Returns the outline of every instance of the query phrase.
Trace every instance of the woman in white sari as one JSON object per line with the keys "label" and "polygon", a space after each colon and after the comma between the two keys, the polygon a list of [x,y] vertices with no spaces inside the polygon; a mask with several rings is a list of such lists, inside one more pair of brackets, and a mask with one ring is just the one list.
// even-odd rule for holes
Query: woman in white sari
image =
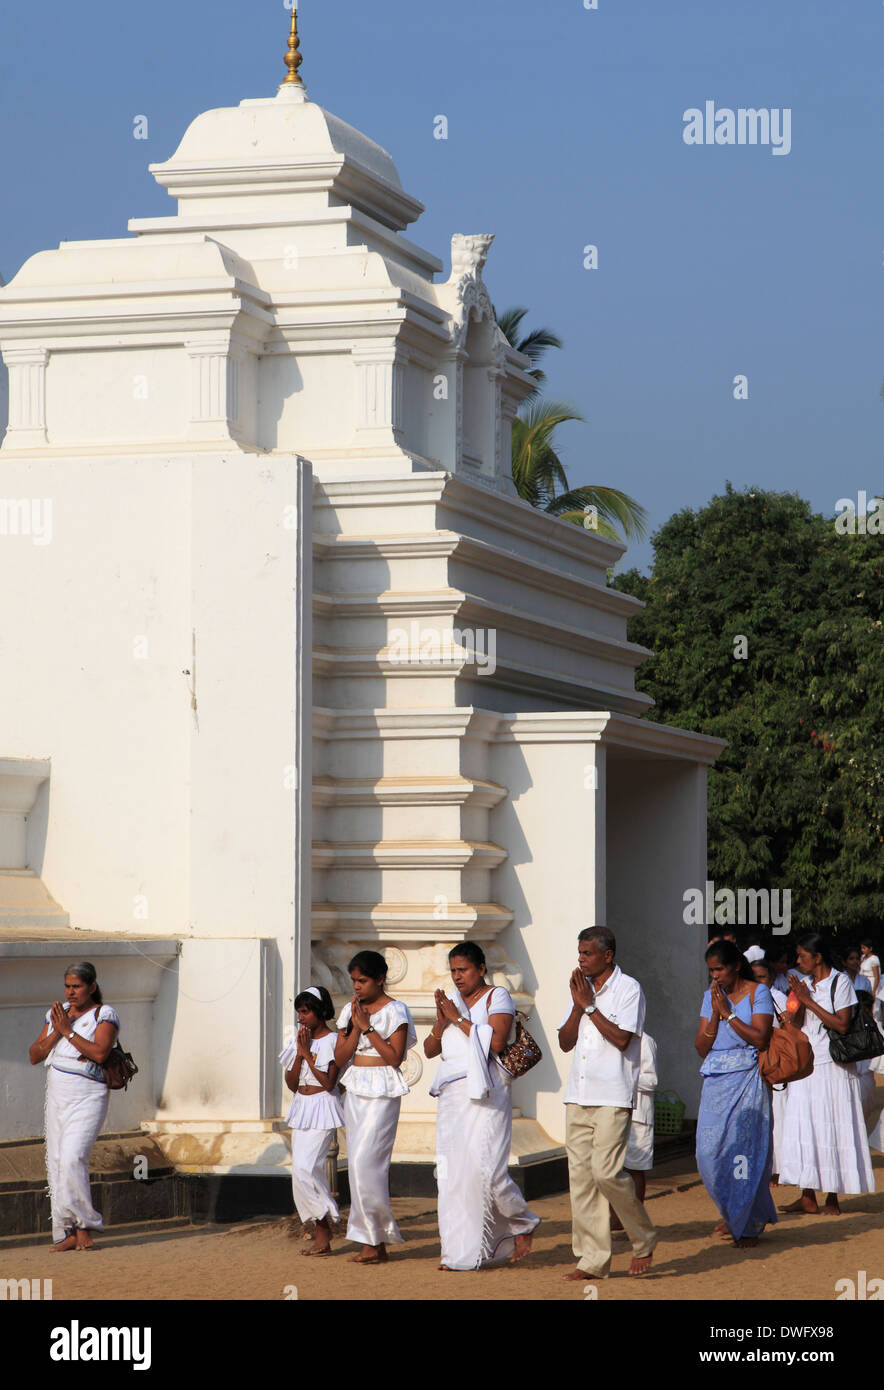
{"label": "woman in white sari", "polygon": [[46,1157],[53,1232],[52,1252],[92,1249],[93,1243],[88,1230],[102,1230],[103,1218],[92,1204],[88,1165],[91,1152],[106,1117],[109,1096],[103,1065],[112,1049],[119,1030],[119,1018],[114,1010],[103,1003],[93,964],[80,961],[65,972],[65,1004],[55,1001],[46,1015],[45,1027],[28,1052],[32,1066],[43,1062],[47,1070],[45,1114]]}
{"label": "woman in white sari", "polygon": [[437,989],[435,995],[437,1018],[423,1048],[429,1059],[442,1055],[441,1065],[429,1093],[438,1098],[437,1137],[438,1218],[441,1241],[441,1270],[475,1269],[505,1258],[519,1260],[530,1252],[533,1232],[540,1219],[529,1208],[508,1172],[512,1126],[511,1079],[496,1058],[507,1046],[514,1028],[514,1004],[506,989],[486,985],[484,956],[477,944],[465,941],[448,953],[454,989],[450,998]]}

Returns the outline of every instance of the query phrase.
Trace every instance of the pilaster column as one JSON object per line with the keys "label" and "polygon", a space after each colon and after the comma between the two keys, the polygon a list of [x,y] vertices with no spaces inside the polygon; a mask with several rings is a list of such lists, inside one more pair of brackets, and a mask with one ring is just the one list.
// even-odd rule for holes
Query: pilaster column
{"label": "pilaster column", "polygon": [[396,342],[371,342],[357,345],[353,350],[353,359],[357,369],[357,416],[356,437],[360,444],[401,445],[403,432],[404,373],[408,359]]}
{"label": "pilaster column", "polygon": [[29,344],[25,346],[11,346],[3,349],[2,356],[9,373],[9,421],[4,443],[6,449],[38,447],[47,443],[46,420],[46,370],[50,352],[44,347]]}
{"label": "pilaster column", "polygon": [[185,348],[191,360],[191,415],[187,438],[194,440],[238,439],[240,435],[240,351],[233,345],[229,333],[216,336],[185,341]]}

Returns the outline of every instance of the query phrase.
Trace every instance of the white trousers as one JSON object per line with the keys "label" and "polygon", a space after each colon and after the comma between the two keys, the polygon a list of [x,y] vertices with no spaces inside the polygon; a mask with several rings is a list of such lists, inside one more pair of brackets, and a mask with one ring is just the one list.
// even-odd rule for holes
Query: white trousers
{"label": "white trousers", "polygon": [[50,1067],[47,1071],[45,1118],[46,1157],[54,1243],[61,1242],[73,1227],[103,1230],[103,1218],[93,1207],[89,1179],[89,1158],[106,1116],[110,1095],[105,1084],[62,1072]]}
{"label": "white trousers", "polygon": [[326,1175],[326,1158],[331,1147],[334,1130],[292,1130],[292,1185],[294,1201],[301,1222],[316,1221],[328,1217],[334,1224],[340,1220],[340,1214],[329,1187]]}
{"label": "white trousers", "polygon": [[347,1230],[347,1239],[366,1245],[404,1243],[392,1213],[389,1192],[389,1169],[399,1116],[401,1097],[361,1097],[346,1090],[344,1109],[351,1204]]}

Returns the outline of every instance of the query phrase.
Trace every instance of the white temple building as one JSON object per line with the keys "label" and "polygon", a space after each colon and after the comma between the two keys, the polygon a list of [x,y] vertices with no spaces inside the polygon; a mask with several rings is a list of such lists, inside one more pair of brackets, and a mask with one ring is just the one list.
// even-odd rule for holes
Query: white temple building
{"label": "white temple building", "polygon": [[[644,720],[650,701],[634,689],[634,672],[649,653],[627,641],[626,622],[640,605],[605,581],[625,547],[532,508],[517,497],[511,478],[511,420],[533,383],[497,327],[484,277],[491,235],[452,235],[448,266],[404,235],[423,211],[380,146],[308,99],[294,67],[277,95],[198,115],[171,158],[150,170],[176,204],[172,216],[132,220],[120,239],[66,243],[31,257],[0,291],[0,352],[8,374],[8,424],[0,415],[0,649],[5,673],[0,745],[0,1037],[4,1061],[1,1141],[42,1133],[42,1085],[26,1055],[71,960],[91,959],[142,1071],[110,1104],[109,1129],[144,1128],[188,1172],[278,1173],[286,1161],[283,1084],[277,1057],[299,987],[324,982],[341,1004],[349,994],[347,959],[366,945],[385,951],[391,992],[409,1004],[424,1038],[452,944],[470,938],[484,945],[496,980],[512,988],[545,1057],[516,1087],[513,1162],[540,1162],[563,1143],[565,1059],[555,1046],[581,927],[606,922],[618,935],[618,962],[645,985],[662,1086],[677,1089],[695,1115],[700,1078],[692,1041],[705,978],[699,932],[683,923],[683,892],[706,881],[706,773],[722,742]],[[427,1093],[433,1067],[412,1051],[395,1158],[432,1164],[435,1105]]]}

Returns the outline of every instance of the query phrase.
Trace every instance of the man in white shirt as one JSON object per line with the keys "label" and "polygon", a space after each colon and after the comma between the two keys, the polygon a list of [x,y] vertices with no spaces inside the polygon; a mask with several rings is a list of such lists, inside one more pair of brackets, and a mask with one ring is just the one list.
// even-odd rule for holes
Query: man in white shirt
{"label": "man in white shirt", "polygon": [[617,941],[607,927],[596,926],[583,930],[578,936],[578,967],[569,978],[572,1006],[558,1029],[559,1044],[564,1052],[576,1051],[565,1094],[566,1134],[572,1214],[572,1245],[579,1266],[564,1278],[571,1281],[608,1277],[611,1259],[610,1202],[632,1243],[633,1253],[629,1274],[642,1275],[649,1269],[658,1235],[623,1168],[638,1081],[645,1006],[643,991],[637,981],[623,974],[614,962]]}

